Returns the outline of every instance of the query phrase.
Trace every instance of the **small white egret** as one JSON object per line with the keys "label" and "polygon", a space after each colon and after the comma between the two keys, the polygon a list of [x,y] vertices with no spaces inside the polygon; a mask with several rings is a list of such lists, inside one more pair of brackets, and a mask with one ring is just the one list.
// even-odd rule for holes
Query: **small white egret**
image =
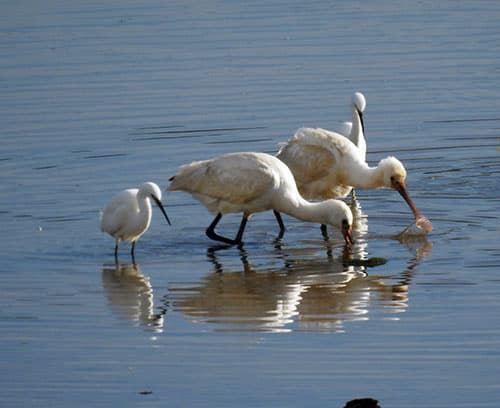
{"label": "small white egret", "polygon": [[322,199],[344,197],[354,188],[370,189],[391,188],[399,192],[412,211],[418,226],[423,230],[429,233],[432,229],[432,224],[416,207],[408,192],[405,182],[407,173],[402,163],[394,157],[388,157],[380,161],[376,167],[369,167],[363,158],[359,149],[345,137],[334,132],[319,128],[300,128],[286,143],[282,145],[277,155],[291,170],[295,178],[299,191],[304,198],[311,199]]}
{"label": "small white egret", "polygon": [[[193,162],[180,167],[176,175],[170,178],[169,191],[187,191],[217,216],[206,230],[207,236],[211,239],[231,244],[241,244],[244,230],[249,217],[254,213],[273,209],[280,228],[280,236],[284,233],[285,228],[279,212],[282,212],[304,221],[331,225],[341,230],[347,246],[352,245],[352,212],[346,204],[337,200],[328,200],[320,202],[310,203],[299,194],[293,175],[285,164],[274,156],[263,153],[246,152],[227,154],[208,160]],[[244,213],[235,239],[226,238],[215,233],[215,227],[225,213]]]}
{"label": "small white egret", "polygon": [[130,189],[124,190],[114,196],[101,213],[100,225],[101,231],[105,232],[112,236],[115,240],[115,259],[117,259],[118,247],[120,241],[127,241],[131,242],[131,252],[132,258],[134,258],[135,244],[138,239],[144,234],[149,227],[151,220],[152,212],[151,199],[153,199],[160,209],[165,217],[169,225],[171,225],[169,219],[161,201],[162,195],[161,191],[157,184],[150,182],[146,182],[138,189]]}
{"label": "small white egret", "polygon": [[356,145],[360,151],[362,159],[366,161],[366,150],[367,148],[363,114],[366,107],[366,98],[360,91],[353,94],[351,101],[352,121],[341,122],[339,126],[337,127],[336,132],[346,137]]}
{"label": "small white egret", "polygon": [[[354,143],[358,148],[362,157],[366,162],[366,152],[367,146],[363,114],[366,107],[366,98],[361,92],[357,92],[352,95],[351,101],[352,121],[341,122],[339,126],[337,127],[336,132],[346,137]],[[355,199],[355,193],[353,188],[351,192],[353,200]]]}

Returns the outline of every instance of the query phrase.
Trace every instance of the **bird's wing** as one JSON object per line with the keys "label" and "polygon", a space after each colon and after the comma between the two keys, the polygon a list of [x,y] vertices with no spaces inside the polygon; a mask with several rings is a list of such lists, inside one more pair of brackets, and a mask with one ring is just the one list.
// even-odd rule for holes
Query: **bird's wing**
{"label": "bird's wing", "polygon": [[299,128],[290,140],[303,144],[310,144],[318,146],[330,151],[334,155],[339,158],[345,155],[356,155],[355,149],[356,147],[349,138],[339,133],[320,128]]}
{"label": "bird's wing", "polygon": [[138,210],[137,202],[136,198],[137,190],[129,189],[121,192],[114,196],[101,213],[101,221],[100,223],[101,231],[106,232],[113,235],[120,231],[126,223],[131,213]]}
{"label": "bird's wing", "polygon": [[300,128],[282,147],[276,156],[289,166],[296,180],[299,185],[309,183],[320,178],[325,177],[339,165],[344,155],[348,154],[352,155],[356,153],[351,149],[355,148],[354,144],[347,138],[337,133],[318,128]]}
{"label": "bird's wing", "polygon": [[221,200],[236,204],[243,204],[253,200],[262,195],[276,184],[276,178],[272,168],[264,155],[249,153],[239,153],[220,156],[214,159],[192,163],[181,167],[178,172],[171,180],[169,190],[180,190]]}
{"label": "bird's wing", "polygon": [[324,177],[328,175],[329,171],[334,165],[335,161],[335,157],[330,151],[315,145],[302,145],[296,142],[290,142],[279,151],[278,158],[281,160],[289,167],[293,174],[298,185],[308,184],[313,181]]}

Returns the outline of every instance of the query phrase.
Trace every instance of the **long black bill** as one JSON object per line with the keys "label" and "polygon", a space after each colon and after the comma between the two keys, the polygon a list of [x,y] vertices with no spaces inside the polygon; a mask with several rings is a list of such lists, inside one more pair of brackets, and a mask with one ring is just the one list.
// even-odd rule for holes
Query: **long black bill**
{"label": "long black bill", "polygon": [[171,223],[165,210],[161,202],[155,195],[151,195],[153,199],[156,203],[157,205],[160,209],[165,217],[165,218],[169,225],[171,225]]}
{"label": "long black bill", "polygon": [[360,119],[361,125],[362,130],[364,138],[366,139],[365,128],[363,114],[364,113],[357,109],[358,114]]}

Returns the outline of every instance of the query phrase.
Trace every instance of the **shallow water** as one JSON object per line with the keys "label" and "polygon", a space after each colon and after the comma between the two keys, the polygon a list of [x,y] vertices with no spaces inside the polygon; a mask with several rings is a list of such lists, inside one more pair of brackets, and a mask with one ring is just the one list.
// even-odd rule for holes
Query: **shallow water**
{"label": "shallow water", "polygon": [[[187,406],[191,407],[324,406],[341,407],[349,399],[366,395],[378,399],[382,407],[496,407],[500,396],[500,297],[499,146],[500,5],[496,2],[404,2],[339,3],[259,2],[103,2],[23,1],[0,6],[0,56],[2,144],[0,150],[0,203],[2,272],[0,276],[1,406]],[[137,244],[135,266],[131,263],[128,245],[121,245],[118,266],[113,261],[113,241],[98,230],[98,212],[115,192],[151,180],[166,188],[168,178],[180,164],[232,151],[250,150],[272,152],[300,126],[332,127],[350,117],[349,96],[359,89],[367,96],[366,127],[369,163],[394,154],[406,164],[411,195],[435,228],[426,238],[400,235],[411,223],[411,213],[395,191],[358,191],[355,259],[381,258],[387,262],[372,267],[342,262],[342,239],[332,230],[330,242],[323,241],[318,227],[284,217],[288,232],[279,241],[273,213],[256,214],[249,222],[243,248],[221,248],[206,238],[203,231],[213,217],[197,202],[184,193],[165,193],[164,201],[173,224],[170,228],[157,210],[150,229]],[[222,220],[221,232],[231,235],[240,222],[236,215]]]}

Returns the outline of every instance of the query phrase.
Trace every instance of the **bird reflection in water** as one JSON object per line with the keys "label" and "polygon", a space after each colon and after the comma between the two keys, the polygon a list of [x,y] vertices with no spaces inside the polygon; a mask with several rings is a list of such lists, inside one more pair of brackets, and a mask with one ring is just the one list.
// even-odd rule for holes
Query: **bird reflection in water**
{"label": "bird reflection in water", "polygon": [[[205,276],[197,287],[192,286],[187,290],[171,288],[170,292],[175,309],[181,311],[195,321],[217,324],[215,330],[234,331],[259,331],[282,332],[297,331],[344,332],[346,322],[369,320],[369,309],[379,306],[394,318],[407,309],[408,297],[408,287],[417,265],[430,251],[427,241],[421,242],[409,261],[406,269],[395,277],[367,274],[365,264],[346,265],[343,257],[334,257],[328,241],[323,243],[327,256],[318,256],[318,241],[312,246],[294,247],[287,250],[278,238],[274,251],[274,261],[281,263],[278,267],[269,266],[269,256],[256,260],[263,260],[265,267],[253,265],[244,246],[240,245],[238,249],[242,267],[232,271],[224,267],[223,258],[229,258],[233,263],[235,247],[221,245],[209,247],[207,257],[214,266],[214,271]],[[366,257],[367,242],[362,238],[368,229],[361,218],[352,257]]]}
{"label": "bird reflection in water", "polygon": [[125,321],[144,326],[156,333],[160,333],[163,331],[164,317],[166,310],[166,303],[155,312],[153,297],[153,289],[148,277],[143,275],[138,264],[134,263],[118,263],[114,264],[104,264],[102,271],[102,284],[108,300],[109,305],[116,316]]}

